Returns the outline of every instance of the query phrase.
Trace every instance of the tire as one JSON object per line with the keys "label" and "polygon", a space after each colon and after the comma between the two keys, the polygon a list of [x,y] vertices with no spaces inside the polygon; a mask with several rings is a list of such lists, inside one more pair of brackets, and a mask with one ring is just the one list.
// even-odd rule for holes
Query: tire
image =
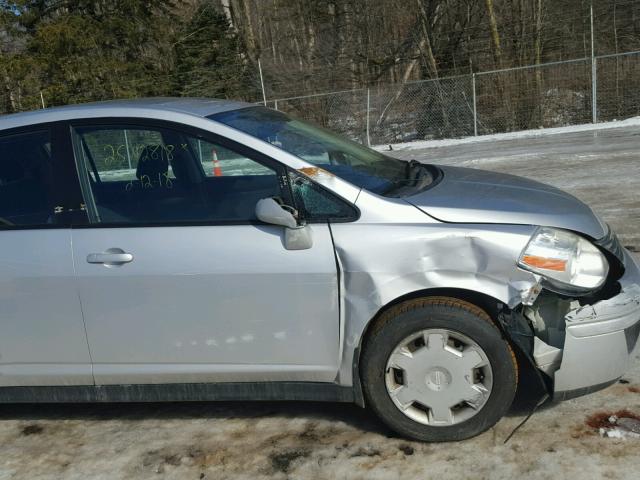
{"label": "tire", "polygon": [[[491,428],[506,414],[514,399],[518,381],[518,367],[514,351],[485,311],[467,302],[447,297],[428,297],[404,302],[389,309],[377,319],[364,344],[360,365],[362,384],[367,404],[386,425],[402,436],[426,442],[457,441],[473,437]],[[445,406],[460,398],[464,399],[452,406]],[[428,403],[439,405],[432,409]],[[460,372],[472,372],[466,376]],[[475,396],[467,398],[468,392]]]}

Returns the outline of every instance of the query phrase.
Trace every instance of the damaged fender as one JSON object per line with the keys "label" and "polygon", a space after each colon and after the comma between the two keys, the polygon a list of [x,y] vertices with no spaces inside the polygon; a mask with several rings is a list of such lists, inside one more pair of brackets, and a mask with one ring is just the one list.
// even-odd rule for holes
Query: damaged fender
{"label": "damaged fender", "polygon": [[338,262],[341,268],[343,328],[341,365],[337,381],[343,385],[352,385],[354,357],[369,323],[383,307],[406,295],[442,288],[467,290],[487,295],[512,308],[523,303],[532,302],[539,291],[539,276],[517,267],[517,260],[535,228],[531,226],[497,225],[463,225],[436,223],[425,224],[422,215],[422,223],[411,225],[404,224],[388,225],[382,237],[377,222],[367,223],[335,224],[331,225]]}

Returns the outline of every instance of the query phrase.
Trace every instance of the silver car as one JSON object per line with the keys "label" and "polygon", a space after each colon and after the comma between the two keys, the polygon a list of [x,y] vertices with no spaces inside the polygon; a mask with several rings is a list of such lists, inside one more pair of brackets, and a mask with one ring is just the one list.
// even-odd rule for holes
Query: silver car
{"label": "silver car", "polygon": [[627,369],[640,332],[640,269],[609,227],[579,200],[552,187],[513,176],[396,160],[271,109],[238,102],[190,99],[152,99],[65,107],[0,117],[0,402],[160,401],[278,399],[352,402],[369,407],[390,427],[406,437],[429,441],[466,439],[493,426],[511,406],[521,373],[534,373],[545,391],[556,399],[567,399],[603,388],[619,379]]}

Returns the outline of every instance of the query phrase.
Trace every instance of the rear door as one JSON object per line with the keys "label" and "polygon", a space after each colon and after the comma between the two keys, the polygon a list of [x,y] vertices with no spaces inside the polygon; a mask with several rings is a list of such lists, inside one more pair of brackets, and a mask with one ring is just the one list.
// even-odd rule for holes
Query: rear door
{"label": "rear door", "polygon": [[68,213],[76,211],[82,214],[78,204],[73,203],[74,186],[77,182],[75,170],[62,162],[60,149],[65,147],[53,139],[58,137],[59,129],[48,125],[24,130],[0,133],[0,386],[81,385],[93,385],[90,359],[79,300],[75,284]]}
{"label": "rear door", "polygon": [[131,120],[74,125],[74,148],[92,224],[73,231],[73,251],[96,384],[293,380],[333,381],[337,372],[339,352],[339,319],[337,269],[328,223],[313,225],[314,245],[308,250],[289,251],[284,247],[284,228],[257,222],[254,211],[259,198],[287,195],[288,184],[283,167],[253,151],[210,134],[175,125]]}

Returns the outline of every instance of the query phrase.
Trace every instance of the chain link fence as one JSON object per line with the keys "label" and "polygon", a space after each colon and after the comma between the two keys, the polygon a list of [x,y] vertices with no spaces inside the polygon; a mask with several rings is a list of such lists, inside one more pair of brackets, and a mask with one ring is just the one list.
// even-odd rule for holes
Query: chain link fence
{"label": "chain link fence", "polygon": [[345,91],[299,97],[280,99],[267,102],[267,106],[290,113],[297,117],[306,119],[333,130],[338,131],[362,143],[367,143],[366,133],[368,128],[366,123],[371,116],[367,105],[367,89],[357,89],[355,90]]}
{"label": "chain link fence", "polygon": [[640,114],[640,52],[635,52],[628,54],[599,57],[597,63],[597,99],[598,121],[606,121],[619,120],[635,116]]}
{"label": "chain link fence", "polygon": [[580,60],[569,62],[483,73],[474,75],[476,90],[476,134],[488,134],[580,124],[592,121],[591,94],[591,61]]}
{"label": "chain link fence", "polygon": [[452,138],[573,125],[602,121],[618,120],[640,115],[640,52],[625,53],[558,62],[406,83],[267,101],[267,105],[332,129],[362,143],[374,145],[432,139]]}
{"label": "chain link fence", "polygon": [[[386,84],[352,90],[267,100],[267,106],[289,113],[341,133],[363,144],[380,145],[421,140],[452,138],[618,120],[640,115],[640,51],[566,61],[498,70],[397,84]],[[36,109],[46,106],[41,92],[18,92],[20,104],[26,109]]]}
{"label": "chain link fence", "polygon": [[389,143],[410,141],[420,138],[436,138],[465,136],[473,133],[473,89],[468,76],[462,76],[387,86],[380,86],[370,90],[370,130],[369,138],[371,143]]}

